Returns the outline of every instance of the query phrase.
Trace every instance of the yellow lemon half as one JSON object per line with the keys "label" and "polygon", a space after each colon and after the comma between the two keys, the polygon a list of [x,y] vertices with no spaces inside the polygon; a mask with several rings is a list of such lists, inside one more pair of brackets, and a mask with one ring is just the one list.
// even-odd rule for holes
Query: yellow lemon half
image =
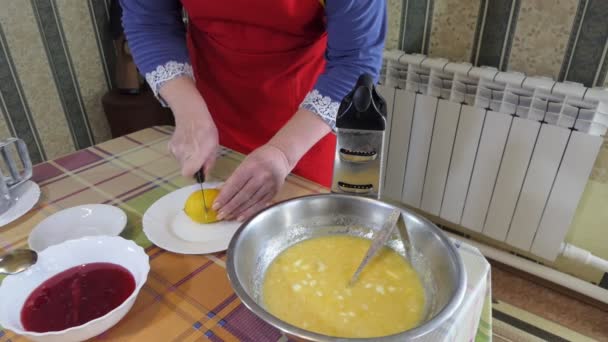
{"label": "yellow lemon half", "polygon": [[[219,189],[205,189],[202,191],[199,190],[192,193],[188,198],[185,204],[184,211],[189,218],[198,223],[206,224],[216,222],[217,220],[217,212],[211,208],[212,205],[219,193]],[[206,205],[206,211],[203,210],[204,202]],[[205,201],[203,201],[203,192],[204,196]]]}

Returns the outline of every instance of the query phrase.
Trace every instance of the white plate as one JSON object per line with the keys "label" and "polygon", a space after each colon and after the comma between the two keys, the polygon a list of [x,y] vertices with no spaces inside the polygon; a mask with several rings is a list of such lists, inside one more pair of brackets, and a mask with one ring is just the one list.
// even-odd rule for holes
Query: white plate
{"label": "white plate", "polygon": [[30,234],[28,241],[30,248],[37,252],[40,252],[50,246],[58,244],[68,240],[76,239],[87,236],[95,236],[99,235],[112,236],[117,236],[122,232],[126,225],[127,221],[127,217],[123,210],[115,206],[100,204],[88,204],[74,207],[62,210],[46,218],[35,227]]}
{"label": "white plate", "polygon": [[[37,263],[22,273],[6,277],[0,286],[0,324],[5,328],[25,337],[29,340],[48,342],[66,342],[87,340],[104,332],[121,320],[130,310],[147,278],[150,269],[148,256],[143,249],[132,241],[118,237],[96,236],[67,241],[50,247],[39,254]],[[93,262],[104,262],[117,264],[125,268],[133,275],[136,285],[134,291],[122,304],[103,316],[76,327],[54,332],[40,333],[24,331],[21,321],[20,313],[24,303],[29,295],[44,281],[61,272],[72,267]]]}
{"label": "white plate", "polygon": [[0,227],[4,226],[19,218],[31,210],[39,200],[41,192],[39,187],[34,181],[27,181],[15,188],[11,193],[15,201],[15,203],[4,213],[0,217]]}
{"label": "white plate", "polygon": [[[185,202],[190,194],[200,188],[200,185],[196,184],[179,189],[164,196],[154,203],[145,213],[143,217],[143,230],[148,239],[157,246],[171,252],[182,254],[206,254],[219,252],[227,249],[232,237],[240,225],[240,223],[235,221],[225,221],[212,224],[213,232],[207,241],[199,234],[196,238],[197,241],[186,241],[178,237],[175,233],[172,227],[172,223],[176,217],[183,209]],[[203,188],[218,188],[222,183],[212,182],[203,184]],[[217,234],[218,228],[222,228],[223,234]]]}

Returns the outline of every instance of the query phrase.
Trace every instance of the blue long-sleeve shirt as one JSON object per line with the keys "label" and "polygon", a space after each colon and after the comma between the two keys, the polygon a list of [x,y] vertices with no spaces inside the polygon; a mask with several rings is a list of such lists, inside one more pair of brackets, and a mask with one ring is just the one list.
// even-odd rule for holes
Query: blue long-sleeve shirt
{"label": "blue long-sleeve shirt", "polygon": [[[327,0],[325,6],[328,39],[326,55],[326,69],[318,78],[313,89],[305,98],[300,106],[319,115],[333,128],[340,101],[351,89],[360,75],[365,72],[377,78],[381,67],[386,29],[386,0]],[[156,95],[166,81],[184,75],[193,77],[187,49],[180,2],[176,0],[120,0],[123,11],[123,25],[130,49],[137,65]]]}

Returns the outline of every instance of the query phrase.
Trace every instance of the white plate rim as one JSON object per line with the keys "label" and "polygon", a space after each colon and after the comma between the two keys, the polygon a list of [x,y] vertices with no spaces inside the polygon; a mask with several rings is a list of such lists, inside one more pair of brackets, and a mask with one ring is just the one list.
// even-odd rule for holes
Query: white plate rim
{"label": "white plate rim", "polygon": [[26,198],[30,201],[26,202],[21,202],[20,205],[18,201],[4,213],[0,217],[0,228],[4,227],[25,215],[38,203],[41,196],[41,190],[38,184],[32,180],[28,180],[22,184],[17,187],[28,187],[23,193],[22,198]]}
{"label": "white plate rim", "polygon": [[[198,183],[180,188],[165,195],[156,201],[147,209],[142,218],[143,231],[147,238],[155,245],[160,248],[173,253],[188,255],[200,255],[217,253],[227,250],[229,243],[241,223],[235,221],[230,233],[226,234],[225,238],[220,240],[200,242],[190,242],[182,240],[176,236],[171,231],[170,224],[165,224],[162,220],[172,220],[174,214],[177,210],[181,210],[188,195],[201,187]],[[217,188],[221,186],[223,182],[208,182],[203,184],[203,188]],[[166,231],[165,237],[169,236],[171,239],[161,239],[157,231]]]}
{"label": "white plate rim", "polygon": [[[65,215],[69,211],[73,211],[77,210],[81,208],[89,207],[103,207],[116,212],[116,216],[120,216],[120,222],[121,220],[120,228],[113,229],[111,232],[106,231],[102,234],[97,234],[97,236],[101,235],[108,236],[119,236],[124,230],[128,222],[128,218],[126,212],[122,209],[114,205],[94,203],[84,204],[62,209],[46,217],[37,224],[31,231],[28,236],[28,245],[30,249],[34,250],[39,253],[43,250],[52,246],[48,246],[40,251],[32,245],[32,240],[35,235],[39,233],[39,231],[44,224],[55,217],[61,215]],[[96,236],[94,235],[86,235],[75,238],[69,239],[70,240],[74,239],[78,239],[89,236]],[[61,243],[67,241],[67,240],[60,242]]]}

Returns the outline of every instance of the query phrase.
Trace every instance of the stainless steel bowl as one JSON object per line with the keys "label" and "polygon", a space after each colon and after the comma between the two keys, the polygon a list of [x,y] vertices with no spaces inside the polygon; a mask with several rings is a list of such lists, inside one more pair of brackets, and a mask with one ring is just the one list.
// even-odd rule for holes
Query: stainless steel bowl
{"label": "stainless steel bowl", "polygon": [[408,258],[421,277],[425,288],[426,308],[424,320],[419,326],[401,333],[380,338],[360,339],[340,339],[315,333],[290,325],[266,311],[262,302],[261,290],[265,272],[276,256],[288,247],[301,241],[314,237],[336,234],[343,234],[370,238],[373,230],[379,229],[395,206],[374,199],[338,194],[324,194],[296,198],[279,203],[261,212],[251,219],[243,223],[232,239],[228,249],[227,269],[229,278],[234,290],[246,307],[263,320],[290,336],[309,341],[409,341],[424,337],[428,337],[452,316],[458,308],[464,295],[466,286],[466,275],[463,263],[453,244],[434,224],[406,209],[401,208],[414,250],[404,245],[396,234],[391,240],[388,245],[402,255]]}

